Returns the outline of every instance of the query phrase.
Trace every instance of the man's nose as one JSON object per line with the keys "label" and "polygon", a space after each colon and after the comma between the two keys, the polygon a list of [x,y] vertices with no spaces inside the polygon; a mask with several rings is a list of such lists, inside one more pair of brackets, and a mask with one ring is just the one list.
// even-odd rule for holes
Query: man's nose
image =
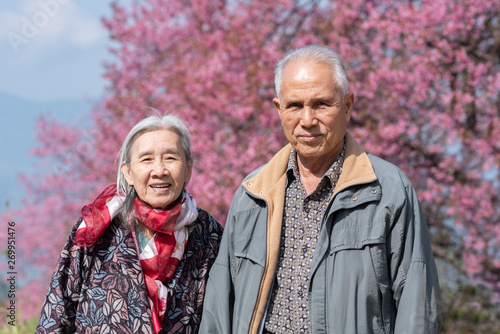
{"label": "man's nose", "polygon": [[300,122],[301,126],[306,127],[311,127],[317,125],[317,121],[316,114],[315,110],[309,106],[304,106],[301,113],[301,118]]}

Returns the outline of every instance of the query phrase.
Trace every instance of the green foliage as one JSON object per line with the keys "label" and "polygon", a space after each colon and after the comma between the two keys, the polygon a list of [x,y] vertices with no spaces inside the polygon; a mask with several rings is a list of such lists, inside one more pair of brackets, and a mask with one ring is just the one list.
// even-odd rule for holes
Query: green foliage
{"label": "green foliage", "polygon": [[20,316],[20,312],[18,312],[14,326],[10,325],[7,323],[3,323],[0,327],[0,334],[18,334],[35,333],[36,328],[38,323],[38,316],[27,320],[22,320],[22,317]]}
{"label": "green foliage", "polygon": [[443,326],[440,333],[459,334],[466,333],[477,334],[481,333],[500,334],[500,309],[498,304],[491,303],[491,290],[481,285],[461,284],[456,287],[452,287],[446,283],[441,285],[441,303],[443,310]]}

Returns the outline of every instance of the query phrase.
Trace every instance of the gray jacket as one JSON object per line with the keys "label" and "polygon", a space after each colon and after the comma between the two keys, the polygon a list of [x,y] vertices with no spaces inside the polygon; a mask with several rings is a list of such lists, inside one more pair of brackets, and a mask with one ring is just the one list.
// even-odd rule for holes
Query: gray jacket
{"label": "gray jacket", "polygon": [[[311,265],[309,292],[309,305],[312,333],[413,333],[437,333],[441,323],[439,283],[425,220],[413,186],[399,169],[386,161],[365,153],[357,142],[347,133],[346,154],[342,172],[329,207],[324,217]],[[207,285],[200,333],[261,333],[277,264],[286,182],[286,167],[291,149],[290,144],[283,149],[266,165],[250,174],[236,192],[229,212],[218,256],[211,270]]]}

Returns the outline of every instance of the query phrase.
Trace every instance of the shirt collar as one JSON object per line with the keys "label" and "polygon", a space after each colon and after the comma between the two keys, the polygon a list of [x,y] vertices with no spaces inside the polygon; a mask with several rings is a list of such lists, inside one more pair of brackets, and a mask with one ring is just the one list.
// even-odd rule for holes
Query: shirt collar
{"label": "shirt collar", "polygon": [[[346,144],[346,139],[344,136],[344,141],[343,146],[341,152],[336,160],[330,167],[324,175],[322,179],[323,181],[327,177],[332,185],[333,186],[338,179],[342,170],[342,167],[344,160]],[[288,162],[287,169],[287,176],[289,182],[300,179],[300,177],[297,162],[297,157],[296,150],[292,148]]]}

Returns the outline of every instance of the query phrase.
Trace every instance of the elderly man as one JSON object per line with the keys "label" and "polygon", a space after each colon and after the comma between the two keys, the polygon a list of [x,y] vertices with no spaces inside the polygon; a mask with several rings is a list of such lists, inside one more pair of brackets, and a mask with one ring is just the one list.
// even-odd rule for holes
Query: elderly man
{"label": "elderly man", "polygon": [[334,50],[327,46],[309,45],[288,52],[277,64],[275,81],[277,96],[273,101],[278,112],[289,144],[274,156],[266,165],[251,173],[236,192],[230,209],[218,257],[211,271],[207,286],[200,333],[437,333],[441,322],[438,279],[425,220],[413,186],[397,167],[365,152],[347,131],[355,96],[350,92],[342,61]]}

